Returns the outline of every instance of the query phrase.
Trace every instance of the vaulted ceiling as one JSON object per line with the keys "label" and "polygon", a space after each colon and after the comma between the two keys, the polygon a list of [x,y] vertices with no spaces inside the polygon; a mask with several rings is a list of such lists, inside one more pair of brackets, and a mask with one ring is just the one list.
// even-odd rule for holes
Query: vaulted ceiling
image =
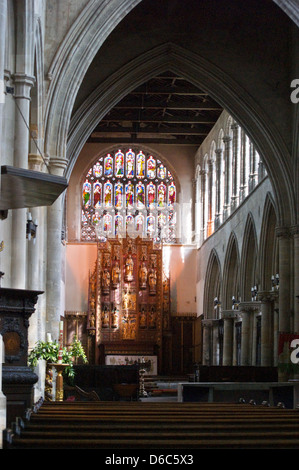
{"label": "vaulted ceiling", "polygon": [[164,73],[151,79],[131,92],[112,109],[107,114],[95,128],[89,137],[88,142],[132,143],[152,143],[194,145],[199,146],[211,130],[223,110],[221,106],[217,103],[205,92],[197,88],[183,78],[172,73]]}

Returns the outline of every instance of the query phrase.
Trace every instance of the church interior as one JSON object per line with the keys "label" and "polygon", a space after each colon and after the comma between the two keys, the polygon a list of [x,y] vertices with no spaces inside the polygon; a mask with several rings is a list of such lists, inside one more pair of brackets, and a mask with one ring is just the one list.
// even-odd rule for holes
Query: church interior
{"label": "church interior", "polygon": [[[299,448],[299,355],[299,233],[298,226],[299,182],[299,8],[297,0],[43,0],[0,0],[0,194],[0,448],[151,448],[158,445],[162,448]],[[65,431],[71,422],[79,430],[74,436]],[[90,425],[88,431],[79,418],[80,413]]]}

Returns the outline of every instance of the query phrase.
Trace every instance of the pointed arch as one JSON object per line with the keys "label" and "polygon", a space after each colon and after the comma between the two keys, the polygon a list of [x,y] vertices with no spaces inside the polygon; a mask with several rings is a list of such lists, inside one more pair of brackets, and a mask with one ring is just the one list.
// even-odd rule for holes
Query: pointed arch
{"label": "pointed arch", "polygon": [[275,275],[278,271],[278,247],[277,238],[275,233],[275,229],[277,225],[277,214],[275,202],[271,193],[267,193],[265,200],[261,230],[260,241],[260,271],[259,276],[260,278],[261,290],[265,291],[270,290],[272,286],[271,279],[272,275]]}
{"label": "pointed arch", "polygon": [[258,247],[256,230],[254,220],[252,214],[253,213],[249,213],[247,219],[244,231],[242,249],[241,259],[240,276],[240,288],[241,300],[246,301],[251,300],[251,289],[254,285],[259,284],[257,276],[258,271],[257,267],[258,259]]}
{"label": "pointed arch", "polygon": [[[238,83],[216,66],[198,55],[172,43],[166,43],[144,53],[122,67],[99,86],[87,99],[70,120],[70,109],[66,120],[58,109],[56,115],[61,116],[61,130],[57,131],[57,142],[52,142],[51,146],[58,155],[66,155],[69,161],[65,176],[69,177],[75,162],[81,150],[92,130],[109,111],[125,96],[136,88],[156,75],[169,70],[182,76],[192,84],[206,90],[211,96],[233,116],[237,117],[238,122],[255,145],[263,159],[272,182],[276,198],[279,202],[278,209],[279,225],[292,224],[295,219],[293,186],[291,182],[291,172],[288,163],[289,152],[279,133],[272,126],[268,118],[260,107]],[[53,135],[48,138],[55,137],[55,129]],[[68,96],[64,88],[63,93]],[[58,154],[55,148],[59,149]]]}
{"label": "pointed arch", "polygon": [[234,232],[232,232],[229,239],[227,246],[224,264],[223,273],[223,291],[222,295],[223,303],[223,309],[230,310],[232,305],[232,298],[233,296],[238,300],[240,293],[239,272],[240,274],[240,258],[237,240],[236,236]]}
{"label": "pointed arch", "polygon": [[215,318],[214,305],[214,300],[216,297],[220,300],[222,280],[221,271],[221,266],[217,252],[214,248],[210,254],[206,272],[205,282],[204,289],[204,298],[203,305],[206,318]]}

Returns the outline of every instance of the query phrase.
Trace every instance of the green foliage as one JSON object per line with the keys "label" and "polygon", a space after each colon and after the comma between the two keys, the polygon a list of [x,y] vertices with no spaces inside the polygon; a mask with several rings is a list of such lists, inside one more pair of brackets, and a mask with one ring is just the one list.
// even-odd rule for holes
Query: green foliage
{"label": "green foliage", "polygon": [[[57,341],[49,342],[38,341],[36,345],[28,355],[28,363],[30,367],[34,368],[37,364],[39,360],[44,360],[50,363],[57,363],[58,359],[59,348],[59,344]],[[69,377],[74,377],[74,372],[73,363],[74,359],[81,357],[86,364],[88,362],[87,358],[80,340],[79,341],[75,335],[73,341],[69,348],[63,347],[62,352],[62,362],[69,365],[65,369],[65,375]]]}

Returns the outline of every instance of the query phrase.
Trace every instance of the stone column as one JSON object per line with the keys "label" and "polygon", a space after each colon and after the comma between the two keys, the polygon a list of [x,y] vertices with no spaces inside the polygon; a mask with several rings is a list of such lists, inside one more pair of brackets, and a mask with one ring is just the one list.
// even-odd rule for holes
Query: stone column
{"label": "stone column", "polygon": [[232,151],[232,185],[231,208],[232,211],[236,209],[239,203],[239,163],[240,141],[240,129],[239,125],[235,122],[231,127],[233,132]]}
{"label": "stone column", "polygon": [[249,191],[253,190],[257,184],[258,180],[258,175],[257,162],[258,164],[257,152],[253,143],[251,141],[250,144],[250,165],[249,184]]}
{"label": "stone column", "polygon": [[205,365],[211,365],[211,359],[210,354],[211,348],[212,334],[211,336],[212,325],[212,321],[210,320],[204,320],[202,321],[203,335],[203,349],[202,364]]}
{"label": "stone column", "polygon": [[256,301],[249,302],[240,302],[239,307],[239,311],[241,315],[242,319],[241,342],[241,365],[252,365],[253,334],[252,328],[253,324],[252,319],[252,315],[259,312],[261,308],[260,302]]}
{"label": "stone column", "polygon": [[[59,333],[59,326],[60,316],[64,314],[62,310],[62,299],[61,295],[62,281],[62,243],[61,239],[62,235],[63,204],[64,200],[64,194],[61,194],[53,204],[47,208],[47,273],[46,286],[47,298],[46,303],[47,319],[46,332],[51,333],[53,340],[58,339]],[[58,176],[63,176],[67,161],[59,158],[51,158],[50,165],[51,174],[55,174]]]}
{"label": "stone column", "polygon": [[[4,116],[3,116],[5,100],[5,95],[4,93],[5,89],[4,74],[5,60],[6,38],[7,9],[7,0],[0,0],[0,142],[2,142],[2,136],[3,122]],[[3,239],[3,223],[0,223],[0,244]],[[3,162],[2,148],[0,148],[0,167]],[[3,263],[3,257],[0,257],[0,271],[3,271],[4,269],[2,265]],[[0,176],[0,190],[1,188],[1,174]],[[1,429],[0,432],[1,435]]]}
{"label": "stone column", "polygon": [[292,266],[290,253],[291,245],[291,237],[290,230],[286,227],[276,227],[276,235],[278,238],[279,264],[279,332],[291,332],[291,310],[292,306],[291,295],[291,266]]}
{"label": "stone column", "polygon": [[2,389],[2,365],[5,361],[4,352],[4,345],[2,336],[0,333],[0,450],[3,446],[2,439],[3,434],[3,430],[5,429],[7,425],[6,420],[6,407],[7,403],[6,396],[3,394]]}
{"label": "stone column", "polygon": [[239,199],[240,203],[244,200],[247,194],[247,148],[248,138],[245,133],[243,129],[241,131],[241,149],[240,170],[240,180]]}
{"label": "stone column", "polygon": [[222,311],[222,315],[224,328],[223,333],[223,366],[231,366],[233,363],[233,340],[234,336],[233,334],[234,320],[237,314],[233,311]]}
{"label": "stone column", "polygon": [[224,146],[225,146],[224,151],[225,173],[225,186],[224,190],[225,192],[225,196],[223,212],[223,219],[225,220],[230,214],[231,192],[231,140],[232,140],[230,136],[226,136],[223,138]]}
{"label": "stone column", "polygon": [[268,292],[258,292],[258,298],[261,302],[261,314],[262,312],[261,321],[261,366],[271,366],[273,363],[274,329],[273,331],[274,323],[274,318],[272,318],[273,307],[273,303],[277,297],[277,292],[273,291]]}
{"label": "stone column", "polygon": [[259,160],[258,167],[258,182],[261,182],[265,176],[266,174],[266,173],[263,161],[261,160]]}
{"label": "stone column", "polygon": [[210,236],[213,232],[213,222],[214,224],[213,215],[213,185],[213,168],[214,162],[211,158],[208,163],[208,211],[207,232],[207,236]]}
{"label": "stone column", "polygon": [[[14,75],[16,112],[15,110],[15,128],[14,167],[28,169],[29,136],[29,131],[26,122],[29,127],[30,95],[30,91],[34,83],[34,77],[19,73]],[[15,288],[24,289],[26,286],[26,235],[27,209],[16,209],[12,211],[12,249],[11,272],[11,286]]]}
{"label": "stone column", "polygon": [[294,331],[295,333],[299,333],[299,227],[298,225],[293,227],[292,228],[293,239],[294,253]]}
{"label": "stone column", "polygon": [[218,365],[219,363],[219,337],[218,333],[219,329],[219,321],[217,320],[213,320],[212,327],[212,344],[213,348],[212,355],[213,353],[212,361],[212,365]]}
{"label": "stone column", "polygon": [[205,240],[206,212],[206,206],[205,202],[206,198],[206,178],[207,174],[206,170],[202,170],[200,171],[201,185],[200,198],[201,218],[201,226],[200,243],[201,243]]}
{"label": "stone column", "polygon": [[222,149],[220,148],[215,150],[216,158],[216,203],[215,220],[214,225],[215,223],[215,229],[216,229],[220,226],[222,219],[221,197],[221,186],[222,180],[221,176],[222,164],[221,166],[222,160]]}

